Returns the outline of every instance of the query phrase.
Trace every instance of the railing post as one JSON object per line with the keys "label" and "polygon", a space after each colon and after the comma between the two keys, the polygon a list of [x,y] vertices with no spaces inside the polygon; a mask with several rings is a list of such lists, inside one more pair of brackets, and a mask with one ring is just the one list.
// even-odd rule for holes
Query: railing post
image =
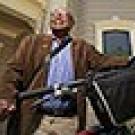
{"label": "railing post", "polygon": [[18,94],[20,93],[18,93],[16,97],[16,110],[15,114],[16,126],[16,135],[21,135],[21,105],[23,101],[23,100],[20,99]]}
{"label": "railing post", "polygon": [[77,131],[85,130],[86,126],[86,97],[85,93],[86,91],[84,87],[82,86],[78,88],[77,97],[77,110],[78,120],[78,124]]}

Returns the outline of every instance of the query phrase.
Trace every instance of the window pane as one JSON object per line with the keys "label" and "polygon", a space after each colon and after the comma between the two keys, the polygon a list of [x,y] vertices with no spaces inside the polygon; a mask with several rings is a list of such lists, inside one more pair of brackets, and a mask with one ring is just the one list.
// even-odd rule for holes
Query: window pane
{"label": "window pane", "polygon": [[130,41],[129,32],[125,31],[122,31],[115,30],[111,31],[103,32],[103,47],[104,53],[106,53],[112,55],[122,55],[127,56],[131,55],[131,48]]}

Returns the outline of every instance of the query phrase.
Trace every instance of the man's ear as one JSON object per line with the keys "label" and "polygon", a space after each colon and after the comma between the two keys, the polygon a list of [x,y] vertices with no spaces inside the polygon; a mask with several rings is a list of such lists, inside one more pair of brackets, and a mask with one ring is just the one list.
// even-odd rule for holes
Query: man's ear
{"label": "man's ear", "polygon": [[75,21],[73,17],[70,13],[68,13],[69,25],[70,29],[73,29],[71,28],[75,25]]}

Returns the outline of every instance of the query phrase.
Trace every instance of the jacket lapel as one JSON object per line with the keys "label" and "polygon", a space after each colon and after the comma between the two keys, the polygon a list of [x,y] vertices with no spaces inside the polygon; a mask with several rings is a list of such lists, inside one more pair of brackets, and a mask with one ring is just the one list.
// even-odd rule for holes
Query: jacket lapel
{"label": "jacket lapel", "polygon": [[52,41],[52,37],[50,36],[45,37],[47,36],[43,36],[42,41],[43,39],[42,44],[42,50],[43,56],[42,54],[43,63],[43,67],[42,65],[43,69],[42,68],[43,72],[44,75],[42,76],[44,76],[43,79],[44,86],[45,86],[47,82],[47,78],[49,70],[50,65],[47,61],[46,63],[47,55],[50,54],[51,50]]}
{"label": "jacket lapel", "polygon": [[87,62],[87,59],[85,46],[82,40],[78,39],[74,39],[73,41],[72,50],[73,60],[75,72],[75,79],[80,78],[81,78],[85,77],[87,65],[86,66]]}
{"label": "jacket lapel", "polygon": [[78,43],[76,39],[73,39],[71,49],[73,61],[73,65],[75,74],[75,80],[77,78],[78,74],[78,61],[79,57],[78,59],[79,55],[79,47]]}

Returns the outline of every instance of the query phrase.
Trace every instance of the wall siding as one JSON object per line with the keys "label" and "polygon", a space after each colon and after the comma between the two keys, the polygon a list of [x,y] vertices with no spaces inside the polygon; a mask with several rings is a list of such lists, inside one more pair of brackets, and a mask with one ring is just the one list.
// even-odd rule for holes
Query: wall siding
{"label": "wall siding", "polygon": [[77,21],[77,25],[75,34],[80,37],[85,39],[93,44],[95,44],[95,35],[94,24],[96,21],[105,20],[109,20],[113,17],[111,16],[117,16],[122,20],[135,20],[135,0],[121,0],[123,1],[117,0],[79,0],[71,1],[69,0],[69,8],[73,10],[74,12],[72,13],[76,13]]}

